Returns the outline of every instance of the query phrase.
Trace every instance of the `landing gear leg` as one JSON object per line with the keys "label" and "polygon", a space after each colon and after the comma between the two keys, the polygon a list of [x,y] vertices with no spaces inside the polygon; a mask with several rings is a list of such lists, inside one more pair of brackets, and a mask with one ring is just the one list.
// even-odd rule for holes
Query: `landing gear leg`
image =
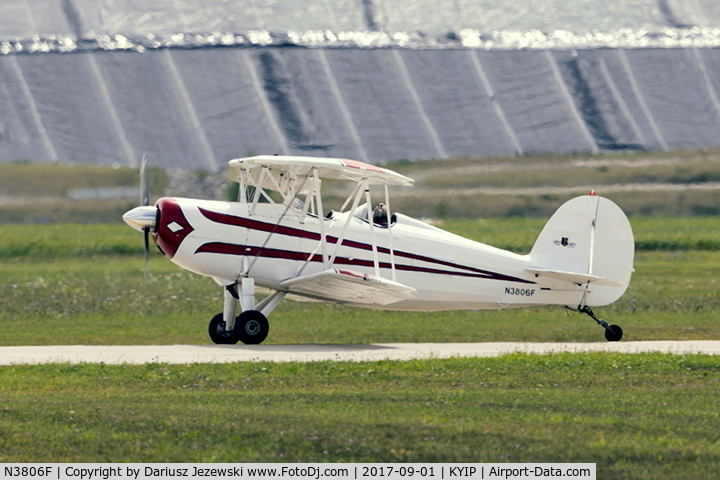
{"label": "landing gear leg", "polygon": [[583,313],[589,316],[605,329],[605,337],[609,342],[613,342],[620,341],[623,335],[623,332],[620,326],[616,325],[609,325],[606,321],[599,318],[595,316],[594,312],[586,305],[579,307],[576,311]]}
{"label": "landing gear leg", "polygon": [[[260,344],[265,340],[269,332],[269,324],[267,317],[285,296],[287,292],[277,291],[271,294],[256,305],[254,282],[253,278],[243,278],[240,284],[234,284],[226,287],[223,312],[216,315],[211,321],[209,327],[210,339],[217,344],[235,344],[240,342],[247,344]],[[235,314],[239,303],[243,312],[236,317]]]}
{"label": "landing gear leg", "polygon": [[237,332],[238,340],[245,344],[260,344],[265,340],[269,332],[269,323],[265,315],[256,309],[255,298],[255,290],[254,279],[249,277],[242,278],[240,297],[242,312],[237,318],[235,328]]}
{"label": "landing gear leg", "polygon": [[239,303],[237,291],[235,285],[227,286],[224,293],[223,321],[225,322],[225,330],[230,332],[233,331],[235,322],[235,316],[238,304]]}
{"label": "landing gear leg", "polygon": [[235,285],[231,285],[226,288],[224,295],[224,305],[223,312],[216,315],[211,321],[208,328],[210,338],[216,344],[236,344],[239,338],[235,328],[236,319],[235,315],[238,303],[238,295]]}

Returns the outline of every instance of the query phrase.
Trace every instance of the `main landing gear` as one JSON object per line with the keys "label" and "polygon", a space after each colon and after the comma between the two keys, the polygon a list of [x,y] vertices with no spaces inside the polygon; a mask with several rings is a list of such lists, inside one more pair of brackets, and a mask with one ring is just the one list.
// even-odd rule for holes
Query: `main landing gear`
{"label": "main landing gear", "polygon": [[220,313],[213,317],[209,325],[209,334],[212,341],[216,344],[235,344],[239,342],[253,345],[262,343],[266,338],[269,332],[269,323],[266,316],[262,312],[255,310],[247,310],[236,317],[233,325],[230,330],[226,330],[226,323],[223,319],[224,314]]}
{"label": "main landing gear", "polygon": [[605,329],[605,337],[607,341],[612,342],[620,341],[623,335],[623,331],[621,327],[617,325],[609,325],[606,321],[596,317],[592,310],[586,305],[578,307],[578,309],[574,309],[567,307],[568,309],[579,312],[579,313],[583,313],[589,316]]}
{"label": "main landing gear", "polygon": [[[269,323],[266,316],[279,304],[286,292],[275,292],[267,297],[256,306],[254,297],[255,291],[253,278],[243,278],[238,292],[238,284],[227,286],[225,291],[223,312],[214,316],[210,322],[208,330],[211,340],[216,344],[235,344],[239,342],[255,345],[261,343],[266,339],[269,332]],[[236,317],[235,314],[239,303],[243,312]]]}

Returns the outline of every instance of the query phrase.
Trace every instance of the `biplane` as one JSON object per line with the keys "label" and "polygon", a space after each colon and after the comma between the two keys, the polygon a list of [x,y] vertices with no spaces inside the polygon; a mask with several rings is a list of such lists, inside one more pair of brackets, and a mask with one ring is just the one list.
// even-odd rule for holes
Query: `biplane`
{"label": "biplane", "polygon": [[[142,194],[143,204],[122,216],[127,224],[145,233],[146,261],[149,235],[165,257],[184,269],[212,278],[224,291],[224,310],[209,321],[209,337],[216,344],[261,344],[269,334],[268,316],[287,295],[368,308],[416,311],[435,311],[469,309],[498,309],[542,305],[559,305],[588,315],[604,328],[607,341],[620,341],[623,329],[595,316],[591,308],[611,304],[625,293],[633,270],[634,242],[630,223],[620,208],[608,199],[593,194],[576,197],[563,204],[545,225],[529,254],[521,255],[473,241],[392,210],[389,187],[411,186],[414,180],[386,168],[352,160],[290,156],[256,156],[229,161],[229,177],[239,184],[237,201],[215,201],[162,197],[151,207],[146,192]],[[323,178],[351,182],[352,189],[339,210],[324,211],[321,190]],[[256,304],[256,288],[270,289],[270,294]],[[372,190],[378,203],[373,203]]]}

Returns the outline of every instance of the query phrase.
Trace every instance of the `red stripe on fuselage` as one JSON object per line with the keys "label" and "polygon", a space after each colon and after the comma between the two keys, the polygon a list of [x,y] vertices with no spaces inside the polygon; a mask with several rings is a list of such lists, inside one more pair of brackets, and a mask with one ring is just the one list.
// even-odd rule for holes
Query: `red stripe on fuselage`
{"label": "red stripe on fuselage", "polygon": [[[321,237],[319,233],[307,231],[293,227],[283,226],[222,213],[214,212],[199,207],[200,212],[207,218],[213,222],[257,230],[320,241]],[[535,282],[463,265],[406,252],[394,250],[393,254],[397,257],[406,258],[469,271],[480,275],[468,275],[458,272],[457,275],[490,278],[498,280],[534,284]],[[367,251],[372,251],[372,246],[365,243],[344,239],[342,245]],[[336,244],[339,238],[328,235],[326,237],[328,243]],[[390,250],[385,247],[377,247],[378,253],[390,254]],[[442,272],[450,274],[452,272]]]}
{"label": "red stripe on fuselage", "polygon": [[[264,247],[231,244],[219,242],[210,242],[199,246],[195,253],[210,253],[232,255],[239,255],[256,256],[297,261],[323,262],[322,255],[305,253]],[[396,264],[395,269],[399,271],[407,271],[423,273],[436,274],[517,282],[526,283],[535,283],[524,279],[498,274],[483,274],[467,272],[457,272],[424,267]],[[369,267],[375,267],[372,260],[336,257],[333,264]],[[392,269],[390,262],[379,262],[379,267],[383,269]]]}
{"label": "red stripe on fuselage", "polygon": [[[318,233],[292,227],[284,226],[212,211],[199,207],[200,212],[207,218],[213,222],[256,230],[276,233],[319,241],[322,236]],[[396,250],[392,252],[396,256],[469,271],[480,275],[467,275],[458,271],[456,275],[489,278],[506,281],[534,284],[535,282],[476,268],[419,255]],[[344,239],[342,245],[372,252],[372,246],[365,243]],[[333,236],[327,235],[326,239],[328,243],[336,244],[339,239]],[[390,254],[390,250],[385,247],[377,247],[378,253]],[[442,272],[449,274],[453,272]]]}

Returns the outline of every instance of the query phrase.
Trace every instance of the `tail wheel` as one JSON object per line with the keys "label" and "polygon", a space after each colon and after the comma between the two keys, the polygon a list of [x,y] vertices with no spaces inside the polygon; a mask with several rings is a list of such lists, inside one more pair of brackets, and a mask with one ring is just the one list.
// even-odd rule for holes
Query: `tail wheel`
{"label": "tail wheel", "polygon": [[269,332],[269,323],[265,315],[259,311],[255,310],[249,310],[242,313],[237,317],[234,330],[237,336],[237,339],[245,344],[252,345],[260,344],[266,339]]}
{"label": "tail wheel", "polygon": [[211,340],[216,344],[235,344],[239,341],[238,333],[237,322],[234,329],[229,331],[225,329],[225,324],[222,312],[213,317],[209,324],[208,330]]}
{"label": "tail wheel", "polygon": [[617,325],[608,325],[605,330],[605,337],[609,342],[613,342],[620,341],[623,335],[623,331],[621,327]]}
{"label": "tail wheel", "polygon": [[573,310],[585,314],[589,316],[605,329],[605,337],[607,341],[612,342],[616,342],[621,340],[623,336],[623,331],[621,327],[617,325],[612,325],[608,324],[605,320],[598,318],[590,308],[586,305],[584,306],[579,306],[576,310],[566,306],[565,309]]}

